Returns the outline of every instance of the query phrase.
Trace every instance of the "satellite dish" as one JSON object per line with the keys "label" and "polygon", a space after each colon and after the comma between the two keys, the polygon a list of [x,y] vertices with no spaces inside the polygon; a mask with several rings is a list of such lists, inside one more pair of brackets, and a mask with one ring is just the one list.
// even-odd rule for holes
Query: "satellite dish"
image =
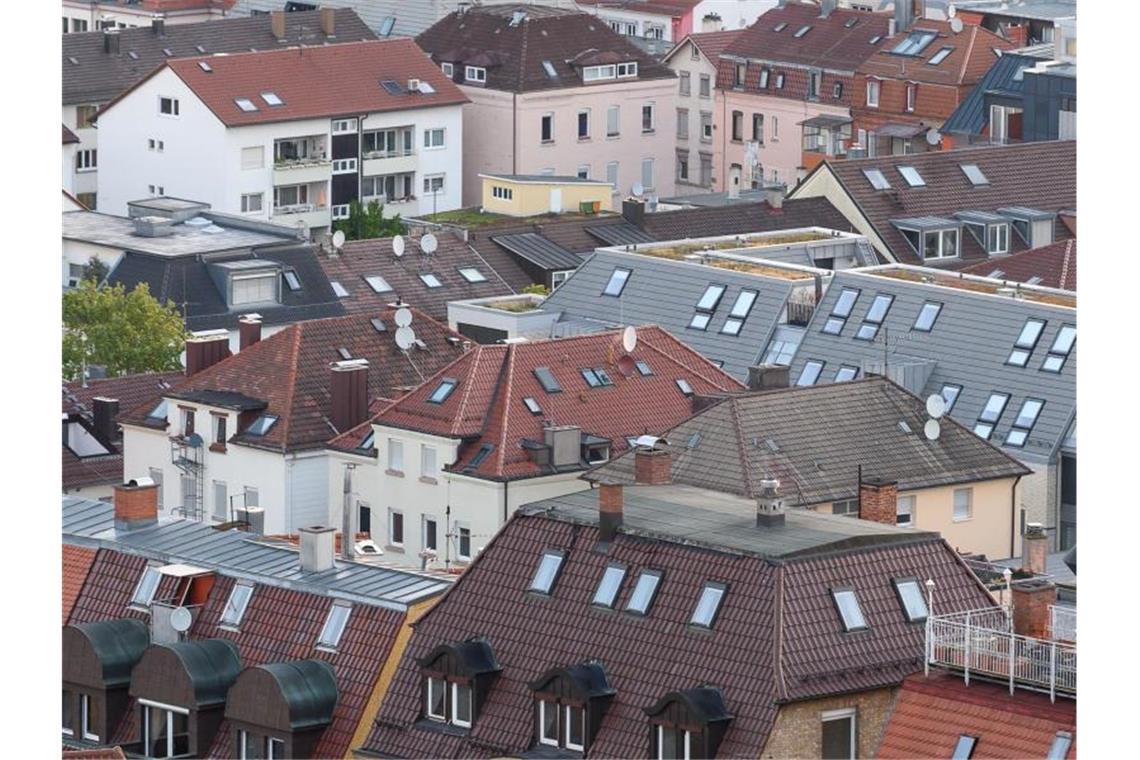
{"label": "satellite dish", "polygon": [[628,326],[623,330],[622,341],[623,347],[626,352],[631,352],[636,348],[637,342],[637,334],[636,329],[632,326]]}
{"label": "satellite dish", "polygon": [[394,319],[397,327],[404,328],[409,327],[413,320],[413,315],[410,309],[402,307],[395,312]]}
{"label": "satellite dish", "polygon": [[345,233],[341,230],[336,230],[332,236],[332,243],[335,248],[339,250],[344,244],[345,240]]}
{"label": "satellite dish", "polygon": [[925,423],[924,432],[925,437],[930,441],[937,441],[940,435],[941,427],[939,421],[936,419],[930,419]]}
{"label": "satellite dish", "polygon": [[[951,15],[949,24],[952,32],[956,34],[961,32],[964,27],[964,25],[961,19]],[[956,13],[953,6],[950,6],[950,14]]]}
{"label": "satellite dish", "polygon": [[189,630],[193,622],[193,616],[188,608],[180,606],[172,610],[170,617],[170,625],[176,631],[181,633]]}
{"label": "satellite dish", "polygon": [[414,345],[415,339],[414,331],[409,327],[398,327],[395,333],[395,342],[400,350],[406,351]]}
{"label": "satellite dish", "polygon": [[430,255],[436,251],[438,247],[438,239],[431,233],[425,233],[420,240],[420,247],[423,252]]}
{"label": "satellite dish", "polygon": [[935,419],[941,418],[946,413],[946,403],[944,397],[940,394],[933,394],[926,399],[926,410],[929,416]]}
{"label": "satellite dish", "polygon": [[632,186],[631,190],[632,194],[636,196],[641,196],[644,192],[644,187],[639,181]]}
{"label": "satellite dish", "polygon": [[405,249],[405,243],[404,238],[398,234],[392,238],[392,248],[394,255],[398,258],[403,256]]}
{"label": "satellite dish", "polygon": [[942,140],[942,134],[936,129],[931,128],[926,133],[925,138],[928,143],[933,146],[937,146]]}

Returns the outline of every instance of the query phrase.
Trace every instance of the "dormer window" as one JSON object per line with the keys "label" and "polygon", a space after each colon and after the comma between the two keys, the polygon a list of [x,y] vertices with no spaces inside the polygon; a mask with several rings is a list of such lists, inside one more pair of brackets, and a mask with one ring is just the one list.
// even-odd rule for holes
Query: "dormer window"
{"label": "dormer window", "polygon": [[470,66],[465,66],[465,81],[471,83],[485,84],[486,80],[486,69],[482,67]]}
{"label": "dormer window", "polygon": [[616,73],[618,78],[623,78],[636,77],[638,73],[638,64],[635,62],[617,64]]}
{"label": "dormer window", "polygon": [[278,279],[277,272],[267,271],[253,274],[237,275],[231,276],[231,297],[230,302],[232,306],[278,301]]}
{"label": "dormer window", "polygon": [[645,712],[649,718],[651,734],[651,758],[715,758],[720,743],[733,717],[727,710],[720,689],[710,686],[669,693]]}
{"label": "dormer window", "polygon": [[590,82],[617,78],[617,66],[612,65],[607,65],[587,66],[582,69],[582,77],[584,82]]}
{"label": "dormer window", "polygon": [[616,691],[609,684],[604,668],[599,662],[589,662],[568,667],[552,669],[530,684],[535,700],[536,744],[560,748],[580,752],[586,752]]}
{"label": "dormer window", "polygon": [[501,671],[490,645],[485,639],[470,639],[461,643],[440,645],[419,661],[423,676],[424,719],[431,721],[445,723],[460,728],[470,728],[477,719],[492,683]]}

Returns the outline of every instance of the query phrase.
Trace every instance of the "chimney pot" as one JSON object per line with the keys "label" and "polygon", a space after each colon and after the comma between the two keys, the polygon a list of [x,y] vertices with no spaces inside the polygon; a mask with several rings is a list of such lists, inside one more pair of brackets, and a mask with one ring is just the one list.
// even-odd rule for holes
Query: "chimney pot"
{"label": "chimney pot", "polygon": [[1022,539],[1022,569],[1043,576],[1046,572],[1046,563],[1048,543],[1048,538],[1041,523],[1029,522]]}
{"label": "chimney pot", "polygon": [[368,374],[369,362],[365,359],[354,359],[335,362],[330,365],[331,373],[331,402],[330,419],[335,428],[342,433],[365,421],[368,416]]}
{"label": "chimney pot", "polygon": [[1056,588],[1053,583],[1045,580],[1032,580],[1019,582],[1011,586],[1013,610],[1013,620],[1014,632],[1019,635],[1040,639],[1047,638],[1050,625],[1050,607],[1056,603]]}
{"label": "chimney pot", "polygon": [[760,480],[760,494],[756,497],[757,507],[756,523],[758,527],[777,527],[785,524],[785,509],[784,502],[779,493],[779,481],[771,476],[766,476]]}
{"label": "chimney pot", "polygon": [[303,572],[321,572],[331,569],[335,566],[334,558],[335,552],[335,529],[331,527],[319,526],[299,528],[300,540],[300,552],[301,568]]}
{"label": "chimney pot", "polygon": [[138,478],[121,485],[114,486],[113,500],[114,504],[114,525],[116,531],[124,532],[141,529],[156,524],[158,513],[158,485],[149,478]]}
{"label": "chimney pot", "polygon": [[258,314],[245,314],[239,320],[239,351],[243,351],[261,340],[262,324],[262,317]]}
{"label": "chimney pot", "polygon": [[665,449],[661,449],[638,446],[634,452],[635,463],[635,479],[638,484],[651,485],[663,485],[671,482],[671,453]]}
{"label": "chimney pot", "polygon": [[624,503],[623,486],[620,484],[604,483],[600,484],[598,500],[599,506],[599,528],[601,540],[607,542],[612,541],[622,524]]}
{"label": "chimney pot", "polygon": [[116,399],[96,396],[93,400],[93,421],[97,438],[106,443],[112,443],[118,438],[116,421],[120,402]]}
{"label": "chimney pot", "polygon": [[270,15],[271,19],[271,30],[275,38],[280,42],[286,41],[285,22],[285,13],[283,9],[276,11],[271,11]]}
{"label": "chimney pot", "polygon": [[897,513],[898,491],[897,481],[890,481],[878,478],[870,477],[863,479],[859,487],[859,518],[893,526],[897,524]]}
{"label": "chimney pot", "polygon": [[115,55],[119,54],[120,50],[120,37],[117,29],[105,29],[103,33],[104,49],[105,53]]}
{"label": "chimney pot", "polygon": [[231,355],[229,347],[229,335],[227,330],[223,329],[192,332],[186,340],[186,376],[191,376],[206,369]]}

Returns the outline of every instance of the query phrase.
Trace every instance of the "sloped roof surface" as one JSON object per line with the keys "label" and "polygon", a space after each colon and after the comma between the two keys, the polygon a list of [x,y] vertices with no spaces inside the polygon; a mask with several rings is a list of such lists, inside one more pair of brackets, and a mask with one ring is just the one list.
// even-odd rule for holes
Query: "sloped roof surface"
{"label": "sloped roof surface", "polygon": [[1026,282],[1034,278],[1040,278],[1037,284],[1047,287],[1073,291],[1077,290],[1077,240],[1073,238],[1048,245],[965,267],[961,271],[981,276],[992,277],[1014,282]]}
{"label": "sloped roof surface", "polygon": [[[852,72],[878,49],[869,42],[873,37],[886,35],[889,15],[837,8],[826,18],[821,18],[819,5],[792,1],[783,7],[773,8],[762,15],[722,52],[727,56],[758,59],[778,64],[784,63]],[[811,30],[798,38],[794,34],[804,26],[811,26]],[[781,24],[786,24],[778,33],[775,29]],[[846,25],[852,20],[856,21],[853,26]]]}
{"label": "sloped roof surface", "polygon": [[76,600],[81,592],[91,566],[95,559],[96,553],[94,549],[79,546],[63,545],[62,550],[62,624],[66,625]]}
{"label": "sloped roof surface", "polygon": [[985,103],[987,93],[1020,97],[1023,90],[1023,80],[1015,78],[1018,73],[1037,64],[1043,59],[1017,53],[1005,53],[994,61],[975,86],[943,124],[942,131],[946,133],[976,135],[982,134],[988,122],[989,115]]}
{"label": "sloped roof surface", "polygon": [[844,231],[851,231],[851,223],[824,198],[806,198],[797,200],[786,199],[780,209],[775,209],[765,202],[735,204],[724,206],[684,209],[646,214],[643,225],[645,231],[658,240],[666,240],[791,229],[812,226],[817,226]]}
{"label": "sloped roof surface", "polygon": [[[1000,58],[994,51],[1013,48],[1013,43],[982,27],[973,24],[965,25],[961,32],[953,32],[948,21],[920,19],[914,22],[910,32],[932,31],[938,35],[915,56],[901,56],[890,51],[906,38],[901,33],[876,49],[859,67],[859,74],[922,83],[955,86],[976,84]],[[931,65],[930,60],[947,47],[952,51],[937,64]]]}

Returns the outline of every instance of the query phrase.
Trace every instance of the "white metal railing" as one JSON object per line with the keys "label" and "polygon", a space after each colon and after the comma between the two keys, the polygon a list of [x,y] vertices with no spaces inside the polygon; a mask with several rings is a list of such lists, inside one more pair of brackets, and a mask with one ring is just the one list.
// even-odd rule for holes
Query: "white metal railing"
{"label": "white metal railing", "polygon": [[279,159],[274,162],[274,169],[289,169],[309,167],[317,167],[328,164],[331,164],[331,160],[323,155],[310,156],[291,159]]}
{"label": "white metal railing", "polygon": [[1016,686],[1049,693],[1052,700],[1058,695],[1076,696],[1076,647],[1059,641],[1032,638],[1013,633],[1010,616],[1004,607],[930,616],[926,628],[926,664],[940,666],[963,671],[967,684],[972,676],[1008,682],[1011,695]]}
{"label": "white metal railing", "polygon": [[1071,642],[1076,642],[1076,608],[1065,605],[1050,605],[1049,632],[1051,639],[1058,641]]}
{"label": "white metal railing", "polygon": [[273,214],[280,215],[305,213],[317,210],[316,204],[306,203],[274,206]]}
{"label": "white metal railing", "polygon": [[415,156],[415,148],[398,148],[393,150],[381,150],[363,151],[363,159],[381,159],[401,157]]}

